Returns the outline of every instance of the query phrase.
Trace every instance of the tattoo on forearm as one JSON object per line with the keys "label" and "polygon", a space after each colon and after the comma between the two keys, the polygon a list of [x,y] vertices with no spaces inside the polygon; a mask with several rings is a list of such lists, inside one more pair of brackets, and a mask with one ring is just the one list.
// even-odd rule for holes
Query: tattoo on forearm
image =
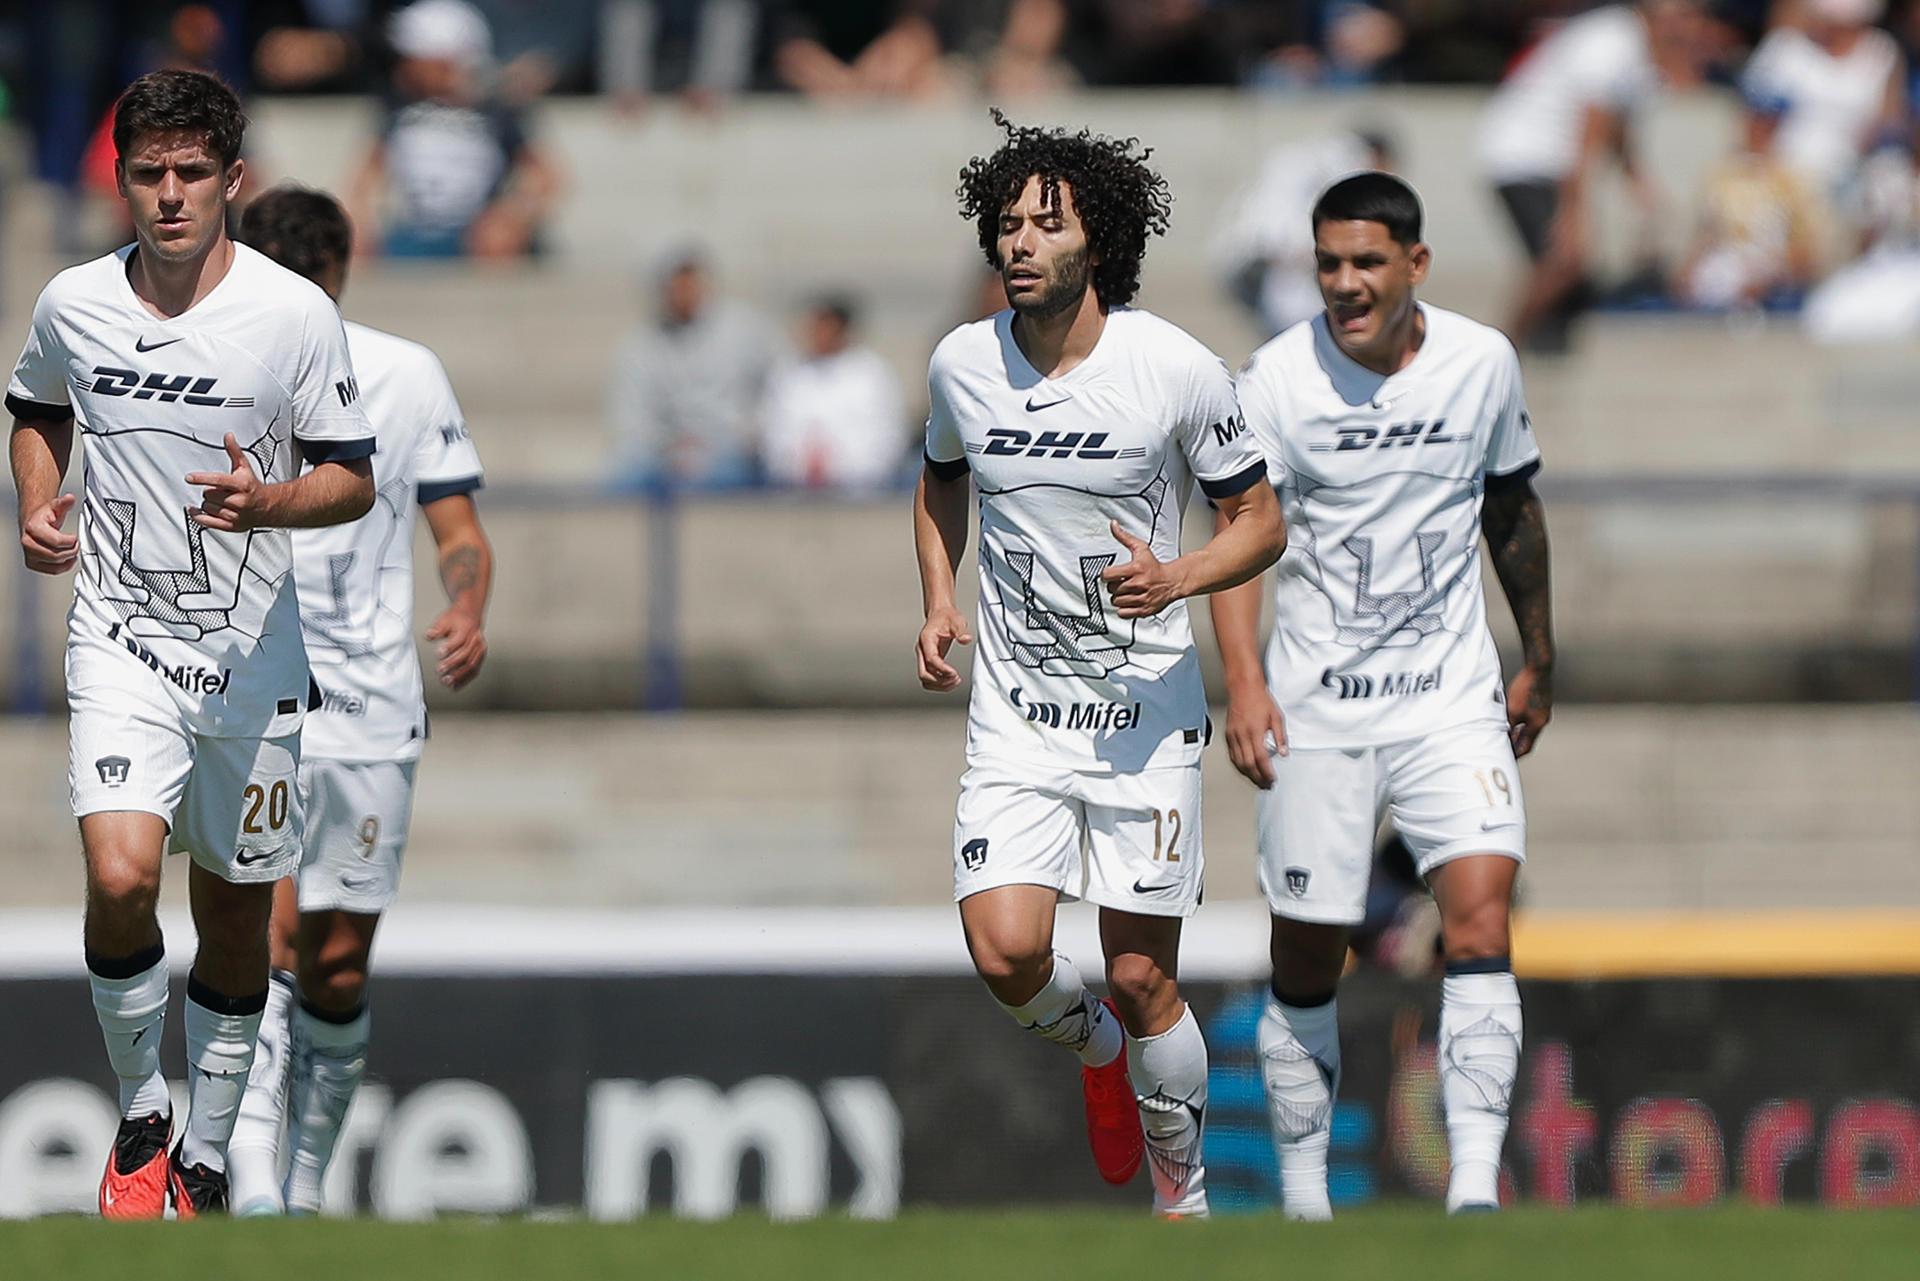
{"label": "tattoo on forearm", "polygon": [[478,549],[470,545],[453,549],[440,559],[440,572],[443,585],[450,599],[457,600],[465,594],[479,587],[481,580],[481,557]]}
{"label": "tattoo on forearm", "polygon": [[1527,663],[1543,667],[1551,665],[1554,653],[1550,596],[1549,546],[1542,502],[1530,491],[1496,504],[1489,498],[1486,528],[1495,569],[1512,608]]}

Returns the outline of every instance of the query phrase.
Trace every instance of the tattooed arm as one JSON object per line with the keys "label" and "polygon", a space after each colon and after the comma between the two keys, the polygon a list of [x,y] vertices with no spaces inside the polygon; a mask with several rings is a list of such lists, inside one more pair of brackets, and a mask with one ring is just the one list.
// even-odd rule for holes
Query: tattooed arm
{"label": "tattooed arm", "polygon": [[1531,482],[1533,467],[1512,475],[1487,477],[1482,523],[1495,569],[1510,604],[1522,642],[1523,666],[1510,685],[1507,696],[1510,730],[1516,757],[1528,753],[1551,717],[1554,652],[1550,597],[1549,548],[1543,505]]}
{"label": "tattooed arm", "polygon": [[426,632],[427,638],[439,642],[438,677],[448,688],[460,689],[478,674],[487,652],[483,621],[492,583],[493,556],[470,493],[460,493],[431,501],[421,507],[438,548],[440,576],[450,604]]}

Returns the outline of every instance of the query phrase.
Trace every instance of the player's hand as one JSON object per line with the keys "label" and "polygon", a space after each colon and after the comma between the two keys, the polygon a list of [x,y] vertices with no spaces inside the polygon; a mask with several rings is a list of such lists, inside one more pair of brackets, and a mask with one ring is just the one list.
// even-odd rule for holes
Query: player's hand
{"label": "player's hand", "polygon": [[1515,676],[1507,692],[1507,706],[1511,740],[1516,759],[1529,753],[1551,718],[1552,693],[1550,672],[1524,666]]}
{"label": "player's hand", "polygon": [[1117,522],[1109,522],[1115,538],[1133,554],[1128,563],[1112,565],[1101,575],[1119,617],[1129,619],[1154,616],[1185,595],[1178,573],[1170,562],[1159,562],[1150,544],[1121,527]]}
{"label": "player's hand", "polygon": [[426,639],[437,643],[438,660],[436,670],[439,680],[449,689],[458,690],[471,682],[481,669],[488,652],[483,623],[465,610],[450,608],[438,617],[426,632]]}
{"label": "player's hand", "polygon": [[965,617],[956,609],[945,607],[932,610],[920,631],[916,643],[916,659],[919,681],[924,689],[933,692],[947,692],[957,687],[962,679],[959,671],[946,661],[946,655],[954,643],[971,644],[973,639]]}
{"label": "player's hand", "polygon": [[258,527],[263,523],[260,502],[262,486],[247,456],[232,433],[227,433],[223,444],[233,467],[230,473],[195,472],[185,476],[186,484],[204,488],[203,502],[198,509],[190,509],[189,514],[199,526],[224,532],[242,532]]}
{"label": "player's hand", "polygon": [[72,569],[77,562],[79,541],[76,535],[65,532],[61,527],[78,500],[74,494],[60,494],[51,501],[25,516],[21,526],[21,544],[26,566],[37,573],[60,574]]}
{"label": "player's hand", "polygon": [[1258,690],[1230,694],[1225,734],[1229,757],[1236,770],[1261,790],[1270,789],[1276,778],[1273,756],[1287,756],[1288,747],[1284,715],[1263,683]]}

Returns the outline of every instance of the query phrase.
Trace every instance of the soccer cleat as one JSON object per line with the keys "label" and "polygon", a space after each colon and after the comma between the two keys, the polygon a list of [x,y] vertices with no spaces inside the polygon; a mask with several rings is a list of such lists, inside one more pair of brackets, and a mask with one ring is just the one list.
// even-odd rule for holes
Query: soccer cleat
{"label": "soccer cleat", "polygon": [[100,1184],[99,1207],[102,1218],[117,1220],[159,1219],[165,1216],[168,1188],[167,1144],[171,1133],[171,1118],[157,1111],[142,1118],[122,1120]]}
{"label": "soccer cleat", "polygon": [[226,1176],[202,1164],[187,1165],[183,1163],[180,1148],[176,1147],[169,1163],[169,1188],[176,1219],[189,1220],[204,1216],[225,1214],[228,1202],[228,1188]]}
{"label": "soccer cleat", "polygon": [[[1124,1048],[1111,1063],[1098,1068],[1082,1065],[1082,1086],[1089,1141],[1100,1176],[1110,1184],[1121,1185],[1130,1181],[1141,1167],[1145,1146],[1136,1097],[1128,1075]],[[1119,1018],[1111,999],[1102,999],[1110,1018]]]}

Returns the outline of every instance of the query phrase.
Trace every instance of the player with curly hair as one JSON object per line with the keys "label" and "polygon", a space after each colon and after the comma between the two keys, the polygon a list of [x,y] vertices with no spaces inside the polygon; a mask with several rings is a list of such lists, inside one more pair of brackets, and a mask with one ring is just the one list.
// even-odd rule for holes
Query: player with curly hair
{"label": "player with curly hair", "polygon": [[[1181,923],[1201,901],[1200,758],[1211,731],[1185,600],[1254,579],[1284,551],[1284,527],[1260,450],[1246,433],[1226,366],[1204,346],[1168,322],[1132,306],[1149,237],[1166,230],[1171,196],[1136,140],[1013,125],[996,112],[1005,145],[962,170],[959,202],[1005,286],[1011,309],[954,330],[932,354],[925,468],[915,496],[915,534],[926,617],[915,651],[923,689],[950,692],[962,682],[947,653],[974,637],[956,602],[955,577],[967,540],[969,483],[980,497],[980,648],[974,665],[967,756],[953,839],[955,891],[968,948],[989,991],[1023,1027],[1080,1055],[1090,1141],[1102,1177],[1124,1184],[1150,1154],[1156,1212],[1180,1218],[1208,1212],[1200,1145],[1208,1079],[1205,1041],[1175,982]],[[1076,898],[1098,905],[1110,1000],[1095,1000],[1072,962],[1052,949],[1056,904]],[[1196,481],[1225,516],[1207,544],[1182,554],[1180,514]]]}

